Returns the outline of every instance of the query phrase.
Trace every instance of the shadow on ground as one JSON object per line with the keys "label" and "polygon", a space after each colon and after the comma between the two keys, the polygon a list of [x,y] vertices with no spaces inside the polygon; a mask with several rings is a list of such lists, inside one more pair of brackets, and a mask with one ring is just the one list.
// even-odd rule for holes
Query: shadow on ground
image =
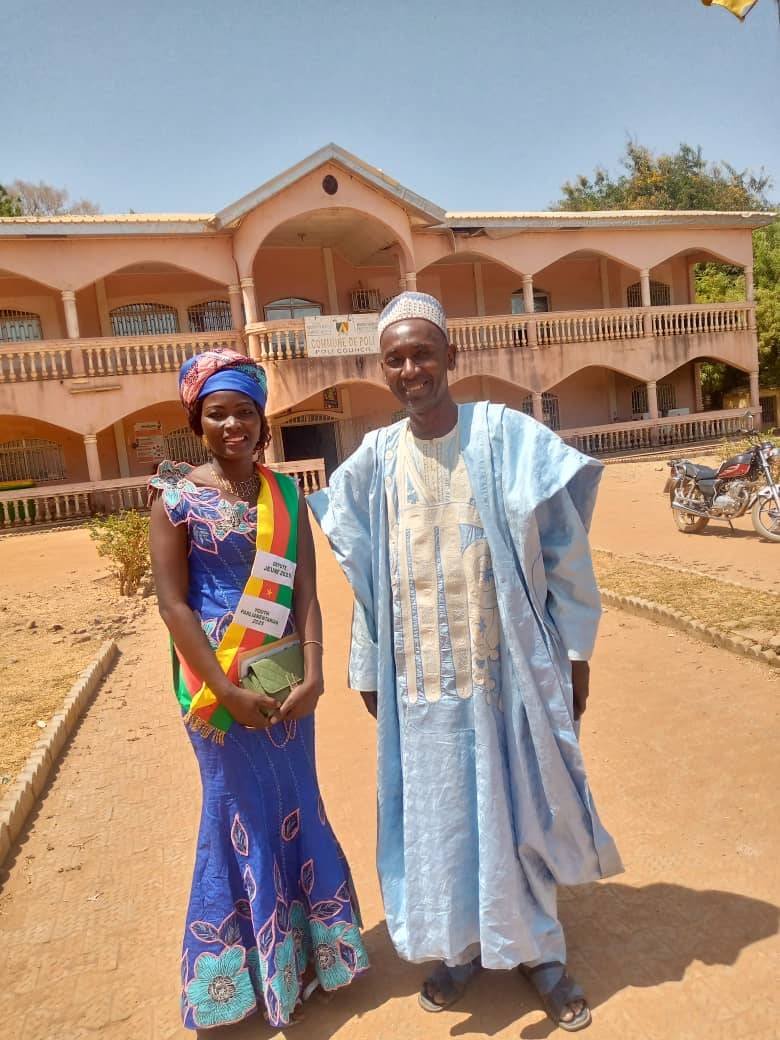
{"label": "shadow on ground", "polygon": [[[592,1008],[596,1009],[626,987],[650,988],[681,979],[695,960],[708,965],[733,965],[743,949],[778,932],[780,910],[772,904],[737,894],[711,890],[700,891],[662,882],[638,888],[615,883],[602,883],[564,891],[560,913],[567,933],[570,969],[586,990]],[[329,1040],[340,1027],[390,1000],[416,994],[425,974],[425,967],[406,964],[396,959],[383,923],[364,935],[372,964],[370,974],[329,998],[315,998],[306,1006],[305,1021],[299,1028],[308,1040]],[[482,972],[456,1009],[468,1016],[449,1031],[455,1037],[477,1033],[494,1035],[539,1006],[529,986],[513,972]],[[239,1026],[197,1033],[204,1040],[245,1040],[276,1035],[254,1017]],[[556,1028],[546,1018],[525,1027],[519,1035],[524,1040],[545,1040]],[[432,1024],[421,1009],[420,1036]]]}

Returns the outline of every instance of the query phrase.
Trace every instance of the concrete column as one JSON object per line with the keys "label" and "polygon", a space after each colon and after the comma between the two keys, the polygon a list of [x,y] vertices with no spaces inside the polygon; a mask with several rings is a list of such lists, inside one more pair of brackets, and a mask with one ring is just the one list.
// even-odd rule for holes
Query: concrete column
{"label": "concrete column", "polygon": [[760,401],[759,374],[757,369],[749,373],[750,385],[750,396],[751,408],[759,412],[761,408]]}
{"label": "concrete column", "polygon": [[616,375],[614,371],[608,369],[607,376],[607,385],[609,408],[610,421],[615,421],[618,414],[616,379]]}
{"label": "concrete column", "polygon": [[654,420],[659,418],[658,402],[657,397],[657,385],[655,381],[649,381],[647,384],[647,389],[648,411],[650,419]]}
{"label": "concrete column", "polygon": [[[62,290],[61,294],[64,310],[67,335],[70,340],[78,340],[80,336],[75,295],[74,290]],[[84,377],[85,371],[82,350],[79,345],[75,345],[70,349],[71,361],[71,367],[74,377]]]}
{"label": "concrete column", "polygon": [[611,305],[610,300],[609,277],[608,262],[607,258],[602,256],[600,259],[600,283],[602,303],[602,308],[609,308]]}
{"label": "concrete column", "polygon": [[417,276],[416,272],[412,272],[405,275],[404,281],[406,290],[411,291],[417,291]]}
{"label": "concrete column", "polygon": [[650,274],[649,269],[641,269],[640,274],[641,304],[644,310],[643,321],[643,329],[645,336],[652,336],[652,317],[650,313],[651,302],[650,285]]}
{"label": "concrete column", "polygon": [[102,480],[102,474],[97,444],[97,436],[94,434],[86,434],[83,438],[88,467],[89,481],[97,482]]}
{"label": "concrete column", "polygon": [[322,247],[323,264],[326,282],[328,298],[328,309],[330,314],[339,314],[339,308],[338,297],[332,249],[329,247]]}
{"label": "concrete column", "polygon": [[255,360],[261,360],[260,340],[258,334],[250,334],[247,336],[249,357]]}
{"label": "concrete column", "polygon": [[242,297],[242,290],[240,284],[230,284],[228,288],[231,316],[231,321],[233,329],[239,331],[243,331],[244,325],[244,315]]}
{"label": "concrete column", "polygon": [[247,324],[251,324],[258,321],[258,313],[255,292],[255,285],[252,277],[247,277],[240,280],[240,286],[243,297],[244,310]]}
{"label": "concrete column", "polygon": [[650,273],[649,269],[641,269],[640,275],[641,303],[642,307],[651,307],[650,279]]}
{"label": "concrete column", "polygon": [[189,321],[188,305],[184,304],[179,304],[177,307],[177,312],[179,328],[179,332],[190,332]]}
{"label": "concrete column", "polygon": [[101,337],[108,337],[112,335],[112,329],[105,284],[105,280],[101,278],[96,280],[95,285],[95,290]]}
{"label": "concrete column", "polygon": [[534,391],[532,394],[532,414],[535,419],[541,423],[544,421],[543,398],[542,393]]}
{"label": "concrete column", "polygon": [[284,461],[283,456],[281,430],[279,426],[271,426],[271,439],[265,451],[264,460],[266,464],[278,463]]}
{"label": "concrete column", "polygon": [[129,477],[131,474],[123,421],[119,420],[112,425],[113,432],[119,467],[121,477]]}
{"label": "concrete column", "polygon": [[534,300],[533,275],[527,274],[523,276],[522,282],[523,290],[524,310],[527,315],[531,317],[535,314]]}
{"label": "concrete column", "polygon": [[746,302],[753,304],[755,300],[754,279],[754,270],[752,266],[746,266],[744,269],[746,300]]}
{"label": "concrete column", "polygon": [[64,309],[67,335],[69,339],[78,339],[80,336],[75,294],[74,290],[62,290],[61,295]]}
{"label": "concrete column", "polygon": [[694,405],[694,409],[697,413],[704,411],[702,380],[702,364],[699,362],[694,362],[692,369],[693,373]]}
{"label": "concrete column", "polygon": [[476,312],[477,316],[484,316],[486,313],[485,307],[484,286],[482,263],[476,260],[473,264],[473,272]]}

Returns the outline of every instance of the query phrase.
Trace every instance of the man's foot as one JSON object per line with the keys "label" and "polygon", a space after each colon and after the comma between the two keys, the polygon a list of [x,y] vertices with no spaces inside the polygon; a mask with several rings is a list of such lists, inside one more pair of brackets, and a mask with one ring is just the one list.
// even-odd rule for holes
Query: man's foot
{"label": "man's foot", "polygon": [[580,987],[567,975],[565,966],[559,962],[548,962],[532,967],[521,965],[519,970],[534,988],[551,1020],[563,1030],[573,1032],[586,1028],[591,1022],[591,1013],[584,994]]}
{"label": "man's foot", "polygon": [[424,1010],[434,1013],[439,1012],[451,1006],[462,997],[473,977],[481,968],[480,960],[477,958],[464,966],[448,967],[444,962],[440,962],[424,982],[418,999],[421,1006]]}

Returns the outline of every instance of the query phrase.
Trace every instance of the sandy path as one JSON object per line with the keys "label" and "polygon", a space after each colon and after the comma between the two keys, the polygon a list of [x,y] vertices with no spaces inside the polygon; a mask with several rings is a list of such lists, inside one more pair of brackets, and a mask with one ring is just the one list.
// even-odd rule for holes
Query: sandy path
{"label": "sandy path", "polygon": [[[776,940],[780,838],[775,824],[777,680],[768,670],[612,610],[605,617],[583,740],[600,809],[622,850],[628,873],[612,881],[563,894],[562,914],[569,937],[571,962],[595,1006],[592,1040],[721,1040],[775,1038],[780,951]],[[122,659],[78,730],[5,876],[0,905],[3,1034],[23,1040],[76,1040],[97,1036],[112,1040],[185,1037],[177,1016],[179,947],[198,810],[198,774],[168,686],[164,631],[151,605],[122,646]],[[319,766],[328,812],[351,860],[362,902],[373,971],[329,1002],[312,1004],[300,1034],[310,1040],[433,1040],[484,1034],[514,1040],[546,1037],[552,1031],[515,975],[488,973],[479,979],[457,1010],[427,1017],[415,1003],[422,970],[397,961],[386,936],[373,862],[375,812],[373,722],[344,685],[350,597],[329,553],[320,547],[321,592],[326,618],[328,692],[318,713]],[[220,1035],[238,1040],[272,1035],[255,1021]]]}
{"label": "sandy path", "polygon": [[[696,569],[713,576],[776,592],[780,592],[780,545],[761,540],[754,531],[749,516],[734,522],[735,534],[731,533],[728,524],[711,522],[701,535],[680,534],[673,521],[667,497],[661,494],[669,469],[661,459],[638,463],[612,464],[605,467],[592,529],[592,540],[594,547],[658,562]],[[715,459],[701,460],[713,465]]]}

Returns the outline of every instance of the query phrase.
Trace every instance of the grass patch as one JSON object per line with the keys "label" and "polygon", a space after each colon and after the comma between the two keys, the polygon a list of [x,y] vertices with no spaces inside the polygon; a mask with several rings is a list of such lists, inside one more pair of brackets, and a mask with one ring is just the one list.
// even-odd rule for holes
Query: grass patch
{"label": "grass patch", "polygon": [[780,632],[780,595],[731,585],[706,576],[633,560],[603,551],[594,551],[593,556],[596,575],[601,588],[619,595],[638,597],[681,612],[691,618],[708,626],[725,632],[734,630],[738,627]]}

